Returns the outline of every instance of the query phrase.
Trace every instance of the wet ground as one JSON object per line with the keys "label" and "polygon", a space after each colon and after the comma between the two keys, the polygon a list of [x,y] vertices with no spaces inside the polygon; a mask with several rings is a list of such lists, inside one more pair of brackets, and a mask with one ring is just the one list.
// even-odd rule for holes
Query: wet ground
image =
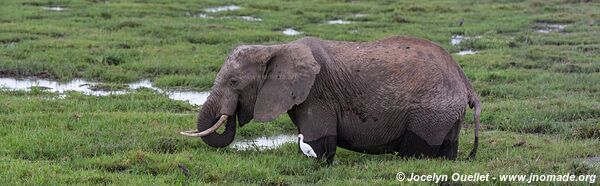
{"label": "wet ground", "polygon": [[461,56],[468,55],[476,54],[479,52],[477,51],[476,51],[468,49],[469,50],[464,50],[460,51],[457,53],[456,54]]}
{"label": "wet ground", "polygon": [[451,40],[450,44],[453,45],[458,45],[464,40],[468,38],[462,35],[453,35],[451,39]]}
{"label": "wet ground", "polygon": [[[544,34],[551,33],[559,32],[563,32],[568,25],[562,24],[543,24],[542,23],[541,28],[535,30],[535,32]],[[472,40],[479,39],[482,37],[480,36],[471,36],[457,35],[453,35],[450,41],[450,44],[455,46],[460,45],[460,43],[466,40]],[[479,51],[476,51],[472,49],[464,49],[455,54],[462,56],[466,55],[470,55],[479,53]]]}
{"label": "wet ground", "polygon": [[262,19],[260,18],[255,17],[251,16],[239,16],[240,19],[248,21],[262,21]]}
{"label": "wet ground", "polygon": [[234,5],[229,5],[225,6],[213,7],[205,9],[206,12],[213,12],[230,11],[237,10],[241,9],[241,7]]}
{"label": "wet ground", "polygon": [[298,139],[297,135],[287,134],[280,134],[282,135],[271,136],[265,137],[267,136],[259,137],[254,139],[248,140],[243,140],[235,141],[229,146],[232,148],[239,150],[253,150],[251,149],[263,150],[276,148],[286,143],[296,143]]}
{"label": "wet ground", "polygon": [[77,79],[67,82],[59,82],[50,80],[35,78],[24,78],[20,79],[14,78],[0,78],[0,88],[12,90],[23,90],[28,91],[33,87],[37,87],[49,91],[57,92],[62,95],[69,91],[80,92],[87,95],[98,96],[105,96],[115,94],[125,94],[132,90],[142,88],[146,88],[154,90],[160,93],[165,93],[170,99],[185,101],[195,105],[202,105],[206,100],[210,92],[185,91],[165,90],[153,86],[150,80],[144,80],[137,82],[124,85],[124,89],[114,90],[99,89],[95,87],[102,84],[101,83],[88,81],[81,79]]}
{"label": "wet ground", "polygon": [[327,21],[327,24],[350,24],[353,22],[349,21],[341,20],[337,19],[339,20],[331,20]]}
{"label": "wet ground", "polygon": [[561,32],[567,27],[567,25],[557,24],[556,24],[547,24],[543,26],[543,28],[535,30],[537,31],[535,32],[542,33]]}
{"label": "wet ground", "polygon": [[285,35],[292,36],[298,35],[303,33],[301,32],[300,32],[291,28],[287,28],[281,32]]}
{"label": "wet ground", "polygon": [[[471,40],[478,39],[482,38],[480,36],[476,36],[470,37],[462,35],[453,35],[451,39],[450,44],[456,46],[458,45],[462,42],[466,40]],[[462,50],[455,54],[462,56],[467,55],[477,54],[478,52],[471,49],[464,49],[466,50]]]}
{"label": "wet ground", "polygon": [[208,15],[203,13],[201,13],[193,14],[189,12],[185,14],[187,15],[185,16],[196,17],[194,18],[209,19],[213,19],[214,17]]}
{"label": "wet ground", "polygon": [[48,7],[41,7],[45,10],[54,11],[65,11],[66,9],[66,8],[59,6],[52,6]]}

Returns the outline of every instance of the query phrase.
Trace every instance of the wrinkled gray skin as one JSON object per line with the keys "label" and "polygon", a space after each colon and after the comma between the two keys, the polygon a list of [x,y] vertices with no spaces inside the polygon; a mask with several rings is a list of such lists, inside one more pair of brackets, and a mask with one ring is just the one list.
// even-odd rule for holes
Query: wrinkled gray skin
{"label": "wrinkled gray skin", "polygon": [[459,131],[463,123],[467,106],[475,107],[476,131],[475,146],[470,156],[474,158],[477,147],[477,135],[480,108],[477,96],[459,66],[445,50],[429,41],[408,37],[391,37],[373,42],[345,42],[321,40],[317,38],[304,38],[290,43],[277,45],[248,45],[235,48],[219,71],[210,95],[199,113],[197,127],[200,132],[210,127],[224,114],[230,116],[223,134],[213,133],[202,138],[205,143],[214,147],[223,147],[229,145],[234,139],[237,118],[240,127],[253,119],[260,122],[270,121],[287,111],[298,130],[305,137],[304,141],[312,145],[319,157],[324,157],[331,162],[337,146],[355,151],[376,154],[395,152],[403,156],[456,158]]}

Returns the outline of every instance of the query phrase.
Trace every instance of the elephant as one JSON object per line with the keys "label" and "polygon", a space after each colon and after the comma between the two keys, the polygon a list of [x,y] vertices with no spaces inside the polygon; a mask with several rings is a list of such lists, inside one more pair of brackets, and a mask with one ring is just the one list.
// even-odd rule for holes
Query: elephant
{"label": "elephant", "polygon": [[[362,153],[375,154],[393,153],[404,157],[457,159],[459,132],[464,121],[467,106],[474,109],[474,145],[468,157],[475,158],[477,152],[480,123],[481,104],[477,95],[458,63],[454,61],[451,55],[440,46],[430,41],[409,36],[392,36],[371,42],[353,42],[324,40],[313,37],[306,37],[287,43],[268,45],[243,45],[235,47],[217,73],[210,95],[198,114],[197,129],[180,133],[186,136],[199,137],[210,146],[220,148],[229,145],[235,139],[236,123],[242,127],[250,121],[269,122],[286,112],[306,143],[310,144],[319,158],[332,162],[338,147]],[[224,124],[226,129],[220,134],[214,131]]]}

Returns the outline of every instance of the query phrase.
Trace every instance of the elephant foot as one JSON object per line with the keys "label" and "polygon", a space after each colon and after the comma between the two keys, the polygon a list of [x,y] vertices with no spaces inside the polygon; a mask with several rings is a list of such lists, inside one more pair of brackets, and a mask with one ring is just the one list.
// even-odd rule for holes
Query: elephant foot
{"label": "elephant foot", "polygon": [[445,140],[441,146],[438,152],[437,157],[441,157],[450,160],[454,160],[457,158],[458,146],[458,141],[451,141]]}

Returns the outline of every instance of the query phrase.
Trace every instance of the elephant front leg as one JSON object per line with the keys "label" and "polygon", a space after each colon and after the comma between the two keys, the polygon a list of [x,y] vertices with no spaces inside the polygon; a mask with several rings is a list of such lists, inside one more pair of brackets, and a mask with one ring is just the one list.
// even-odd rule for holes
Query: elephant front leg
{"label": "elephant front leg", "polygon": [[[337,142],[337,128],[335,114],[330,114],[322,109],[315,109],[301,105],[299,105],[287,113],[298,128],[298,133],[303,135],[302,140],[298,143],[303,154],[309,146],[318,159],[325,159],[327,163],[332,164],[336,152]],[[305,155],[310,156],[312,155],[304,153]]]}
{"label": "elephant front leg", "polygon": [[336,152],[337,142],[337,136],[325,136],[313,141],[309,141],[305,142],[307,144],[312,148],[317,158],[326,160],[327,163],[330,164],[332,163]]}

